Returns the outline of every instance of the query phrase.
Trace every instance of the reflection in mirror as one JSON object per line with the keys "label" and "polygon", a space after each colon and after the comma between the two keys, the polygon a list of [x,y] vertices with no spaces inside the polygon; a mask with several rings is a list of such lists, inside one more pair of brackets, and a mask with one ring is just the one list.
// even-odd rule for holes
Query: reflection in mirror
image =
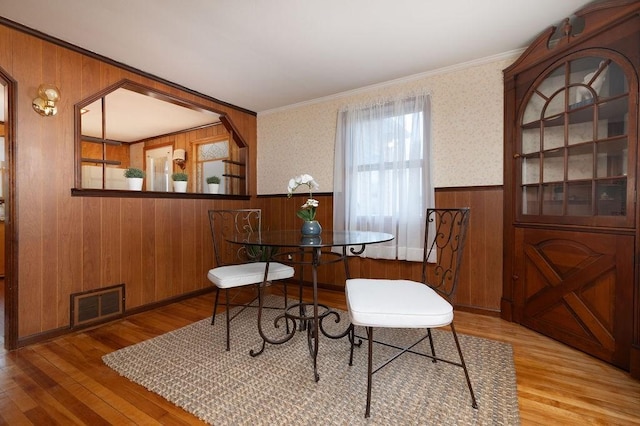
{"label": "reflection in mirror", "polygon": [[[221,137],[194,143],[195,162],[196,172],[196,192],[224,194],[229,193],[227,186],[228,181],[223,160],[230,160],[229,138],[226,135]],[[213,176],[218,178],[216,184],[214,181]],[[210,186],[209,181],[212,181]]]}
{"label": "reflection in mirror", "polygon": [[165,145],[165,146],[145,148],[145,173],[146,191],[170,192],[171,188],[170,176],[172,169],[171,161],[172,155],[172,145]]}
{"label": "reflection in mirror", "polygon": [[[245,163],[246,149],[240,136],[233,133],[235,129],[226,116],[216,112],[129,81],[124,81],[76,105],[76,118],[80,123],[81,134],[77,143],[80,154],[80,174],[75,183],[83,189],[103,189],[128,190],[128,185],[124,173],[125,169],[132,167],[145,170],[145,191],[168,192],[172,190],[170,175],[179,169],[171,160],[174,149],[190,149],[196,141],[203,140],[216,141],[215,148],[209,147],[203,148],[201,160],[195,153],[187,161],[188,171],[197,175],[190,192],[209,193],[205,178],[214,173],[223,178],[225,167],[221,160]],[[219,193],[240,195],[246,193],[243,174],[235,180],[242,181],[242,185],[225,185]],[[226,139],[226,151],[220,154],[220,143]],[[229,147],[232,140],[237,143]],[[192,158],[194,165],[188,164]]]}

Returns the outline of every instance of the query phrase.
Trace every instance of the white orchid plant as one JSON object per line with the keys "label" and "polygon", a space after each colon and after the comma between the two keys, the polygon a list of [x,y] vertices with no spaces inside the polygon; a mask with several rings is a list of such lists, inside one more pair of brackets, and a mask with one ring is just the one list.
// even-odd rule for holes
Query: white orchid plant
{"label": "white orchid plant", "polygon": [[319,188],[319,184],[313,179],[313,177],[307,174],[303,174],[289,180],[288,187],[288,198],[292,197],[293,193],[298,187],[306,185],[309,191],[309,197],[297,212],[297,216],[306,221],[311,221],[315,220],[316,214],[316,210],[319,204],[319,202],[313,198],[313,190]]}

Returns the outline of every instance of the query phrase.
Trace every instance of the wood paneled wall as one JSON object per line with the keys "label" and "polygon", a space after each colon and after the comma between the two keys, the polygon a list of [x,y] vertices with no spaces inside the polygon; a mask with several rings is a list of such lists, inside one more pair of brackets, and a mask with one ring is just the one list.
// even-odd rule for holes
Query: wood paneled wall
{"label": "wood paneled wall", "polygon": [[[68,48],[0,23],[0,67],[17,82],[15,137],[15,180],[10,183],[16,192],[16,204],[8,207],[15,210],[14,237],[17,246],[16,261],[6,270],[13,276],[7,277],[17,288],[18,346],[25,340],[55,330],[64,330],[70,326],[70,294],[126,282],[126,309],[129,310],[209,287],[206,275],[211,263],[211,244],[205,212],[208,208],[247,207],[249,201],[228,201],[208,199],[72,197],[70,189],[74,186],[75,155],[74,125],[74,105],[83,99],[125,78],[170,94],[214,109],[228,115],[249,145],[249,170],[256,170],[256,119],[255,114],[198,95],[78,50]],[[31,103],[41,83],[55,83],[62,91],[57,116],[43,118],[32,110]],[[249,183],[250,193],[256,189],[254,177]]]}
{"label": "wood paneled wall", "polygon": [[[441,208],[450,207],[471,207],[470,223],[459,287],[454,302],[457,307],[476,311],[499,312],[502,290],[502,209],[503,191],[501,187],[471,187],[469,188],[445,188],[436,190],[436,206]],[[263,228],[268,229],[297,229],[301,224],[295,213],[299,206],[304,203],[306,196],[299,194],[290,199],[284,196],[260,196],[253,205],[263,209]],[[364,259],[356,257],[349,260],[351,277],[392,278],[421,279],[421,264],[416,262]],[[345,275],[343,265],[340,263],[321,267],[318,271],[318,282],[321,287],[340,290],[344,287]],[[333,204],[331,195],[321,194],[313,194],[320,204],[317,218],[324,228],[331,229]],[[310,271],[306,271],[304,280],[311,283]]]}

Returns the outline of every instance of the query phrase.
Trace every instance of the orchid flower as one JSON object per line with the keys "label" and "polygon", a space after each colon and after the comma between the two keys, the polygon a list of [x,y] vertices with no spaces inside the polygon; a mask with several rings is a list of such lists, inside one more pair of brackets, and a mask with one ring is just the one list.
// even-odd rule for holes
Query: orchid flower
{"label": "orchid flower", "polygon": [[305,185],[308,187],[309,193],[309,197],[297,212],[297,216],[306,221],[310,221],[315,220],[316,212],[319,202],[313,198],[312,191],[319,188],[319,184],[315,181],[313,177],[307,174],[303,174],[289,180],[288,187],[288,198],[292,197],[294,191],[299,187]]}

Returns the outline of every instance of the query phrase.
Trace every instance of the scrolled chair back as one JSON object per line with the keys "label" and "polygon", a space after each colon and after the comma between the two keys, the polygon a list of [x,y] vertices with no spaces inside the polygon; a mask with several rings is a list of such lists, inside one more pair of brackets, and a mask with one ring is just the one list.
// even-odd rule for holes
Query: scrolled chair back
{"label": "scrolled chair back", "polygon": [[426,223],[422,272],[422,282],[428,285],[450,301],[454,296],[458,285],[460,269],[462,262],[470,213],[470,208],[442,209],[429,208],[426,213]]}
{"label": "scrolled chair back", "polygon": [[244,263],[248,261],[259,260],[262,256],[259,249],[240,245],[228,242],[226,238],[232,235],[237,234],[260,232],[261,228],[261,209],[228,209],[226,210],[209,210],[208,213],[212,239],[215,262],[216,266]]}

